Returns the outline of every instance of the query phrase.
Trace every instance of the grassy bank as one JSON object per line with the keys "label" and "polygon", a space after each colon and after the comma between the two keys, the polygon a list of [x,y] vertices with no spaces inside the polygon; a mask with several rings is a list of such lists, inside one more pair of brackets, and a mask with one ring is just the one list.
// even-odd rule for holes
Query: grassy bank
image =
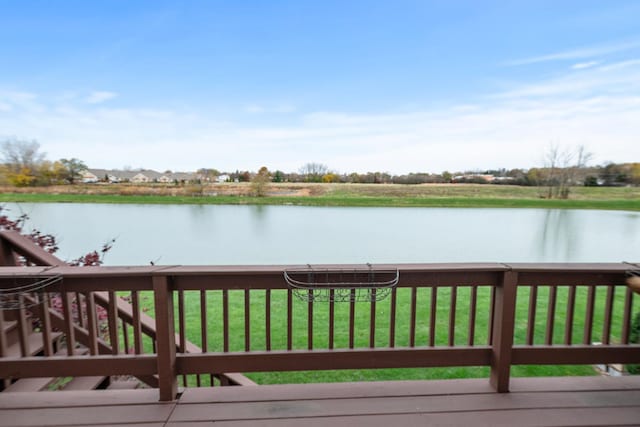
{"label": "grassy bank", "polygon": [[0,197],[0,202],[61,203],[196,204],[302,205],[307,206],[404,207],[459,207],[596,209],[640,211],[640,187],[612,188],[599,188],[577,187],[573,189],[570,198],[566,200],[541,198],[541,189],[533,187],[483,185],[396,185],[338,184],[272,184],[265,197],[252,197],[250,184],[216,184],[199,187],[178,187],[154,185],[138,186],[115,185],[107,186],[71,186],[21,190],[3,188]]}

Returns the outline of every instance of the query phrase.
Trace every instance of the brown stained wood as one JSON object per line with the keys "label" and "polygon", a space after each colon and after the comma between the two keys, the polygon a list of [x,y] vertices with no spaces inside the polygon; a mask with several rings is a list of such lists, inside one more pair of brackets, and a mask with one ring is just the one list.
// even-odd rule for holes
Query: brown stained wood
{"label": "brown stained wood", "polygon": [[124,354],[128,354],[131,348],[129,345],[129,335],[127,325],[126,323],[123,319],[122,322],[123,339],[124,347]]}
{"label": "brown stained wood", "polygon": [[493,341],[492,350],[490,382],[497,392],[502,393],[509,391],[510,372],[514,334],[515,322],[515,310],[517,291],[518,277],[518,273],[510,272],[504,272],[501,284],[496,288],[495,295],[495,308],[493,326]]}
{"label": "brown stained wood", "polygon": [[98,326],[96,316],[96,308],[94,299],[92,293],[87,293],[84,299],[85,299],[87,320],[87,329],[89,336],[89,351],[92,356],[98,354]]}
{"label": "brown stained wood", "polygon": [[267,351],[271,350],[271,290],[267,289],[265,292],[265,343]]}
{"label": "brown stained wood", "polygon": [[431,293],[429,321],[429,346],[434,347],[435,345],[436,332],[437,310],[437,298],[438,288],[432,286]]}
{"label": "brown stained wood", "polygon": [[631,326],[631,322],[633,302],[633,291],[628,287],[626,287],[625,293],[624,308],[622,324],[621,339],[621,344],[628,344]]}
{"label": "brown stained wood", "polygon": [[[119,343],[117,307],[117,296],[115,291],[109,291],[108,294],[107,317],[109,333],[110,343],[112,350],[112,354],[116,355],[120,353],[119,349],[120,343]],[[125,350],[126,352],[126,345]]]}
{"label": "brown stained wood", "polygon": [[293,295],[291,289],[287,289],[287,349],[292,351],[293,345]]}
{"label": "brown stained wood", "polygon": [[[49,310],[49,295],[45,292],[37,296],[37,300],[39,309],[39,315],[41,324],[43,343],[44,356],[53,356],[52,330],[51,321]],[[0,312],[0,318],[4,315]],[[2,329],[2,325],[0,325],[0,329]]]}
{"label": "brown stained wood", "polygon": [[65,326],[64,330],[67,349],[68,355],[71,356],[74,354],[75,344],[74,327],[72,307],[72,298],[70,293],[66,292],[62,292],[61,294],[63,314]]}
{"label": "brown stained wood", "polygon": [[529,365],[533,364],[550,365],[575,364],[591,364],[636,363],[640,358],[640,346],[602,345],[598,346],[586,345],[573,345],[569,346],[561,345],[551,345],[553,346],[514,347],[512,354],[512,365]]}
{"label": "brown stained wood", "polygon": [[564,345],[571,345],[573,338],[574,314],[575,310],[576,286],[570,286],[568,294],[565,325]]}
{"label": "brown stained wood", "polygon": [[208,352],[208,319],[207,294],[205,290],[200,290],[200,313],[201,335],[201,344],[202,352]]}
{"label": "brown stained wood", "polygon": [[372,299],[370,305],[370,318],[369,345],[370,349],[375,347],[375,342],[376,320],[376,289],[372,289],[371,292]]}
{"label": "brown stained wood", "polygon": [[448,343],[449,346],[455,346],[455,333],[456,315],[457,293],[457,287],[452,287],[450,293],[450,299],[449,320]]}
{"label": "brown stained wood", "polygon": [[583,344],[587,345],[591,344],[592,340],[593,319],[595,302],[595,287],[590,286],[588,289],[587,300],[585,315],[584,329],[583,340]]}
{"label": "brown stained wood", "polygon": [[157,373],[156,357],[152,355],[121,355],[117,356],[109,355],[99,355],[97,356],[62,356],[45,358],[41,357],[23,357],[5,358],[0,365],[0,377],[9,377],[14,376],[22,378],[28,378],[66,376],[129,375],[153,375]]}
{"label": "brown stained wood", "polygon": [[85,307],[83,300],[80,293],[76,291],[75,294],[76,308],[77,312],[77,316],[79,324],[81,327],[86,329],[87,327],[86,323],[86,319],[84,311]]}
{"label": "brown stained wood", "polygon": [[417,308],[417,288],[413,287],[411,290],[410,313],[409,336],[409,347],[415,347],[416,322]]}
{"label": "brown stained wood", "polygon": [[250,294],[250,290],[245,290],[244,293],[244,345],[245,351],[250,351],[251,345],[250,331],[251,321],[251,317],[250,315],[251,311]]}
{"label": "brown stained wood", "polygon": [[536,314],[537,306],[538,286],[533,284],[530,288],[529,300],[527,325],[526,342],[527,345],[534,345],[535,330]]}
{"label": "brown stained wood", "polygon": [[163,276],[153,276],[154,299],[158,350],[157,355],[157,370],[159,378],[160,398],[161,401],[171,401],[175,399],[177,394],[176,345],[175,340],[173,295],[168,278]]}
{"label": "brown stained wood", "polygon": [[7,342],[6,328],[7,323],[5,320],[4,316],[4,312],[0,311],[0,357],[5,357],[7,350],[8,345]]}
{"label": "brown stained wood", "polygon": [[178,301],[178,331],[179,339],[178,346],[179,352],[184,353],[186,352],[186,329],[185,308],[185,304],[184,291],[177,291]]}
{"label": "brown stained wood", "polygon": [[549,291],[549,295],[547,316],[545,336],[545,344],[550,346],[553,342],[554,328],[556,307],[557,295],[557,286],[550,286]]}
{"label": "brown stained wood", "polygon": [[490,294],[490,305],[488,325],[488,340],[487,345],[493,345],[493,337],[494,327],[493,323],[495,315],[495,306],[496,302],[495,299],[496,287],[491,287]]}
{"label": "brown stained wood", "polygon": [[467,346],[473,346],[475,342],[475,329],[477,306],[477,287],[472,287],[470,291],[470,303],[469,312],[468,335]]}
{"label": "brown stained wood", "polygon": [[355,337],[354,339],[355,321],[355,302],[356,292],[354,288],[350,292],[351,298],[349,308],[349,348],[352,349],[354,348],[354,343]]}
{"label": "brown stained wood", "polygon": [[329,319],[328,342],[328,349],[334,349],[335,323],[335,304],[334,300],[335,294],[335,290],[330,288],[329,293]]}
{"label": "brown stained wood", "polygon": [[397,295],[397,289],[394,287],[391,292],[390,310],[389,335],[389,347],[394,349],[395,345],[396,320]]}
{"label": "brown stained wood", "polygon": [[223,352],[229,352],[229,295],[228,290],[223,290],[222,294],[223,296]]}
{"label": "brown stained wood", "polygon": [[131,301],[133,313],[133,322],[132,326],[134,342],[134,350],[135,354],[143,354],[142,338],[142,334],[140,318],[140,314],[139,291],[131,291]]}
{"label": "brown stained wood", "polygon": [[18,297],[18,303],[20,308],[16,311],[18,323],[17,328],[18,328],[20,349],[22,356],[30,356],[30,351],[29,343],[27,338],[31,330],[30,324],[27,318],[27,310],[24,308],[25,306],[24,296],[21,293]]}
{"label": "brown stained wood", "polygon": [[605,312],[603,322],[602,344],[609,344],[610,342],[611,329],[612,317],[614,298],[614,286],[611,285],[607,287],[607,291],[605,307]]}
{"label": "brown stained wood", "polygon": [[314,309],[313,294],[313,290],[309,290],[308,293],[307,314],[307,348],[311,351],[313,348],[313,321]]}
{"label": "brown stained wood", "polygon": [[388,349],[376,348],[372,349],[312,350],[280,351],[262,352],[258,351],[229,354],[225,353],[211,353],[177,354],[177,368],[179,374],[194,374],[206,372],[213,366],[226,372],[257,372],[344,369],[367,369],[411,367],[466,366],[488,366],[491,362],[491,348],[478,346],[472,348],[459,346],[454,348],[446,347],[415,349],[404,348]]}

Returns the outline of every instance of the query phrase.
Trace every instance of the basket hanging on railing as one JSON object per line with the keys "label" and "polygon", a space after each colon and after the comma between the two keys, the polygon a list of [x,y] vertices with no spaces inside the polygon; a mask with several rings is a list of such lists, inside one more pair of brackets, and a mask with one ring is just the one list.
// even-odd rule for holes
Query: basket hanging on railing
{"label": "basket hanging on railing", "polygon": [[31,296],[43,293],[47,287],[62,281],[62,275],[41,275],[37,276],[22,277],[18,276],[13,278],[13,284],[6,288],[0,288],[0,311],[5,310],[13,310],[30,307],[42,303],[43,298],[37,298],[36,300],[23,298],[23,296]]}
{"label": "basket hanging on railing", "polygon": [[284,279],[296,297],[307,302],[364,302],[379,301],[385,299],[399,282],[399,270],[390,270],[376,269],[368,263],[367,268],[339,269],[324,268],[320,269],[314,268],[310,265],[305,269],[289,269],[284,271]]}

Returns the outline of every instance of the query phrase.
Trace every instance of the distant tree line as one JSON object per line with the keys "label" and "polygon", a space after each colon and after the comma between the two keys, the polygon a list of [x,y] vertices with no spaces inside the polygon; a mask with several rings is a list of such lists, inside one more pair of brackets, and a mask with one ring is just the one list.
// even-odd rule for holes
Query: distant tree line
{"label": "distant tree line", "polygon": [[[558,146],[552,146],[547,149],[543,166],[526,169],[499,169],[432,173],[420,172],[404,174],[392,174],[382,171],[342,173],[332,170],[325,164],[314,162],[306,163],[295,172],[270,171],[265,165],[256,172],[247,170],[230,172],[222,172],[214,168],[202,168],[197,171],[197,184],[219,181],[221,176],[230,182],[251,182],[253,193],[264,196],[267,183],[311,183],[405,184],[472,183],[480,184],[535,186],[541,188],[541,197],[554,198],[568,198],[570,188],[576,186],[617,186],[640,185],[640,163],[609,163],[599,166],[587,166],[591,156],[583,147],[564,149]],[[33,186],[63,184],[73,184],[81,180],[81,172],[87,169],[86,163],[76,158],[63,159],[48,161],[37,142],[14,139],[6,139],[0,143],[0,184],[19,186]]]}

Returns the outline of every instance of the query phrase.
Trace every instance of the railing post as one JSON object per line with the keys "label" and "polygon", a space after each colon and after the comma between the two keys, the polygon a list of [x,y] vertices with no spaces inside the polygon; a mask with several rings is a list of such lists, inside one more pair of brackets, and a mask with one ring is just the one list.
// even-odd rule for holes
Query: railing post
{"label": "railing post", "polygon": [[511,355],[513,344],[515,316],[515,310],[517,287],[517,273],[510,271],[504,271],[500,285],[496,287],[495,298],[495,308],[493,320],[493,338],[492,349],[490,382],[492,386],[497,392],[504,393],[509,391],[509,386],[511,362]]}
{"label": "railing post", "polygon": [[164,276],[153,276],[153,282],[155,309],[156,331],[157,347],[156,345],[157,357],[157,365],[159,380],[160,401],[171,401],[176,398],[177,392],[176,351],[174,317],[173,292],[170,288],[170,283],[168,277]]}

